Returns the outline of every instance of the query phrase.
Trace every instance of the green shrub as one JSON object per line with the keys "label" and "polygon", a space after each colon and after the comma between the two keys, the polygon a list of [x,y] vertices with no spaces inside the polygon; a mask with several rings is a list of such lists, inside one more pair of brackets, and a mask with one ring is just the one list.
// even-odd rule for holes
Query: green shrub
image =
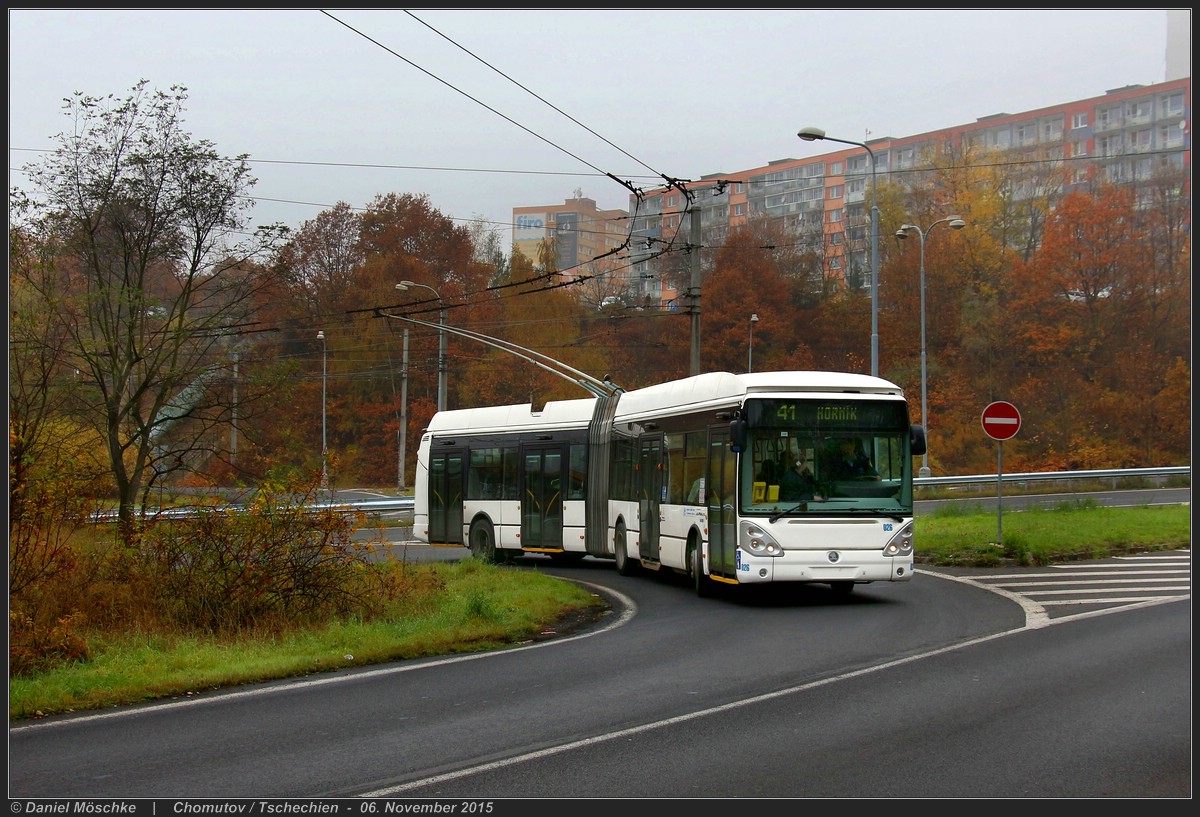
{"label": "green shrub", "polygon": [[314,493],[260,490],[248,508],[234,510],[200,509],[193,519],[152,522],[142,536],[143,567],[156,588],[155,597],[165,619],[180,627],[211,632],[226,632],[324,622],[340,616],[377,616],[399,589],[395,575],[370,559],[371,545],[354,541],[351,535],[358,521],[352,515],[325,508],[315,512],[305,508]]}

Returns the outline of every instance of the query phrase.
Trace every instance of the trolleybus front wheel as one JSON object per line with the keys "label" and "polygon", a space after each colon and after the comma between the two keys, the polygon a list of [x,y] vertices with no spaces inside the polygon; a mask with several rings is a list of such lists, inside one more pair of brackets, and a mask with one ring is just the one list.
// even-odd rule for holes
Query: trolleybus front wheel
{"label": "trolleybus front wheel", "polygon": [[691,547],[691,553],[690,562],[693,585],[698,596],[703,597],[708,597],[712,595],[713,587],[711,580],[703,573],[702,552],[699,543],[694,543]]}

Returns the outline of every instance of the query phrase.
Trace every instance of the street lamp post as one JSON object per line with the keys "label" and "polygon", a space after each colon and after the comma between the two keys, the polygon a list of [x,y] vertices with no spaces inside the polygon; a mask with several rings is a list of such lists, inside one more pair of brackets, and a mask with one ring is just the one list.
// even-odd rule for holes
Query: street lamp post
{"label": "street lamp post", "polygon": [[748,359],[748,373],[753,371],[752,357],[753,355],[753,331],[755,323],[757,323],[759,319],[757,313],[752,313],[749,320],[749,336]]}
{"label": "street lamp post", "polygon": [[[926,429],[926,434],[928,439],[927,377],[926,358],[926,328],[925,243],[926,236],[939,224],[946,223],[952,229],[959,230],[965,226],[965,222],[959,215],[952,215],[934,221],[924,231],[920,226],[913,224],[902,225],[895,235],[901,239],[907,238],[910,231],[915,231],[920,237],[920,343],[922,422]],[[928,463],[928,444],[922,456],[922,465],[919,472],[919,477],[929,477],[931,473]]]}
{"label": "street lamp post", "polygon": [[860,147],[866,150],[870,159],[872,180],[871,227],[872,252],[871,259],[871,374],[876,377],[879,373],[878,295],[878,230],[879,214],[877,203],[876,159],[873,150],[865,143],[835,138],[827,136],[824,130],[814,127],[805,127],[798,132],[798,137],[805,141],[827,140]]}
{"label": "street lamp post", "polygon": [[324,331],[318,331],[317,338],[322,344],[322,451],[321,490],[328,490],[327,456],[326,396],[327,372],[327,349]]}
{"label": "street lamp post", "polygon": [[431,286],[410,281],[402,281],[394,286],[398,290],[406,290],[413,287],[425,288],[432,292],[441,305],[439,312],[439,348],[438,371],[438,395],[437,400],[438,412],[446,409],[447,373],[446,367],[447,361],[447,340],[445,328],[446,322],[446,314],[444,301],[436,289]]}

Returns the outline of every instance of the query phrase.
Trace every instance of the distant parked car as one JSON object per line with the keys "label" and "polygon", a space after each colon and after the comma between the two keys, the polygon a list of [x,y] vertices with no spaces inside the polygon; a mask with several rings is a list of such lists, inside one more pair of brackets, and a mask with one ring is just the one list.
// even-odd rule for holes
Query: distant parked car
{"label": "distant parked car", "polygon": [[[1086,293],[1082,290],[1074,289],[1067,292],[1065,297],[1072,302],[1080,302],[1086,300]],[[1096,292],[1095,297],[1099,299],[1104,299],[1110,297],[1112,290],[1112,286],[1107,286]]]}

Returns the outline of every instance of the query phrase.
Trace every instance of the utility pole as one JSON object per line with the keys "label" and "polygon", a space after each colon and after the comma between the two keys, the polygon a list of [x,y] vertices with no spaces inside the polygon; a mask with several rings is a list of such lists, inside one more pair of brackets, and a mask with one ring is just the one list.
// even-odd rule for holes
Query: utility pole
{"label": "utility pole", "polygon": [[238,390],[239,356],[238,349],[232,351],[233,373],[230,445],[230,461],[232,466],[236,466],[238,442],[238,431],[237,427],[238,419],[237,413],[238,405]]}
{"label": "utility pole", "polygon": [[407,399],[408,377],[409,347],[409,331],[407,327],[403,331],[401,378],[401,397],[400,426],[398,432],[398,493],[403,493],[406,487],[405,474],[406,443],[407,431]]}
{"label": "utility pole", "polygon": [[688,209],[689,215],[690,230],[691,274],[689,292],[689,304],[691,316],[691,346],[690,373],[694,376],[700,374],[700,295],[701,267],[700,263],[701,223],[699,211],[692,202]]}

